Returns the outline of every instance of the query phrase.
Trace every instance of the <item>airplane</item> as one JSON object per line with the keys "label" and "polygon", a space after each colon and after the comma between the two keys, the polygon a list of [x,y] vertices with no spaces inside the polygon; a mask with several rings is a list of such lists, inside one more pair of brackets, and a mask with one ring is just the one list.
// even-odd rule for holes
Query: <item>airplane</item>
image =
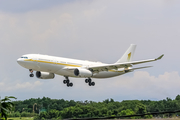
{"label": "airplane", "polygon": [[125,74],[133,71],[139,69],[147,68],[153,66],[147,66],[143,67],[133,68],[132,69],[133,65],[160,60],[164,55],[163,53],[160,57],[154,59],[150,59],[137,61],[132,61],[136,46],[135,44],[131,44],[130,46],[121,58],[116,62],[112,64],[107,64],[99,62],[95,62],[84,60],[71,59],[67,58],[51,56],[38,54],[27,54],[17,59],[18,64],[25,68],[29,69],[30,73],[30,77],[34,77],[33,71],[36,71],[36,77],[40,79],[53,79],[55,76],[55,74],[60,75],[65,77],[65,80],[63,80],[63,83],[67,85],[67,87],[72,87],[74,83],[70,82],[69,77],[84,78],[85,78],[85,83],[86,83],[90,86],[95,86],[95,82],[92,81],[91,78],[108,78],[117,76]]}

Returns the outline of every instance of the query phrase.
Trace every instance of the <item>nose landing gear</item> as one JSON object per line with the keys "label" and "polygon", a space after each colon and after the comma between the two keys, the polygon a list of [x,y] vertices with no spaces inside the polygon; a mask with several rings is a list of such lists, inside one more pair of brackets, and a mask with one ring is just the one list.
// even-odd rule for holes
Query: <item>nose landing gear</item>
{"label": "nose landing gear", "polygon": [[95,82],[92,82],[91,78],[87,78],[89,79],[85,79],[85,83],[88,83],[89,86],[95,86]]}
{"label": "nose landing gear", "polygon": [[64,77],[67,79],[62,81],[64,82],[62,83],[67,84],[67,87],[72,87],[73,85],[73,83],[70,83],[70,81],[68,77]]}
{"label": "nose landing gear", "polygon": [[34,70],[30,69],[29,70],[31,74],[28,76],[33,77],[34,77],[33,71]]}

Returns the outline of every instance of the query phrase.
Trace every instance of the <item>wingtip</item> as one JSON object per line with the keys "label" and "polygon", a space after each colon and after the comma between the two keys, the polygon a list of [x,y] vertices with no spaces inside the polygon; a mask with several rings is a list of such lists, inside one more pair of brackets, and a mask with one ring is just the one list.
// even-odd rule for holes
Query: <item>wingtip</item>
{"label": "wingtip", "polygon": [[156,59],[156,60],[160,60],[164,55],[163,53],[161,56]]}

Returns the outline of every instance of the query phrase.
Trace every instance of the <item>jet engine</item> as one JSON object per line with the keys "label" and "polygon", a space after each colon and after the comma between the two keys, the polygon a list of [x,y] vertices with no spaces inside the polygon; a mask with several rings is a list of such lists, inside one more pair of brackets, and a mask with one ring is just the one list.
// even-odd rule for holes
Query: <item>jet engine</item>
{"label": "jet engine", "polygon": [[36,77],[40,79],[53,79],[55,77],[54,73],[51,73],[38,71],[36,73]]}
{"label": "jet engine", "polygon": [[92,77],[93,75],[93,74],[90,70],[79,68],[75,69],[74,72],[75,76],[80,77]]}

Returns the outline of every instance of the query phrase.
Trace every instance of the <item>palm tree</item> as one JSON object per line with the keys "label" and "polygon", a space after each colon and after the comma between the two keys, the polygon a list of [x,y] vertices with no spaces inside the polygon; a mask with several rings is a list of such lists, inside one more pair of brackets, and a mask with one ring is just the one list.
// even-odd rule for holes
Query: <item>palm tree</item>
{"label": "palm tree", "polygon": [[7,96],[3,99],[0,98],[0,118],[3,117],[7,120],[8,113],[14,109],[14,105],[11,100],[12,99],[18,99],[12,96],[7,97],[9,96]]}

